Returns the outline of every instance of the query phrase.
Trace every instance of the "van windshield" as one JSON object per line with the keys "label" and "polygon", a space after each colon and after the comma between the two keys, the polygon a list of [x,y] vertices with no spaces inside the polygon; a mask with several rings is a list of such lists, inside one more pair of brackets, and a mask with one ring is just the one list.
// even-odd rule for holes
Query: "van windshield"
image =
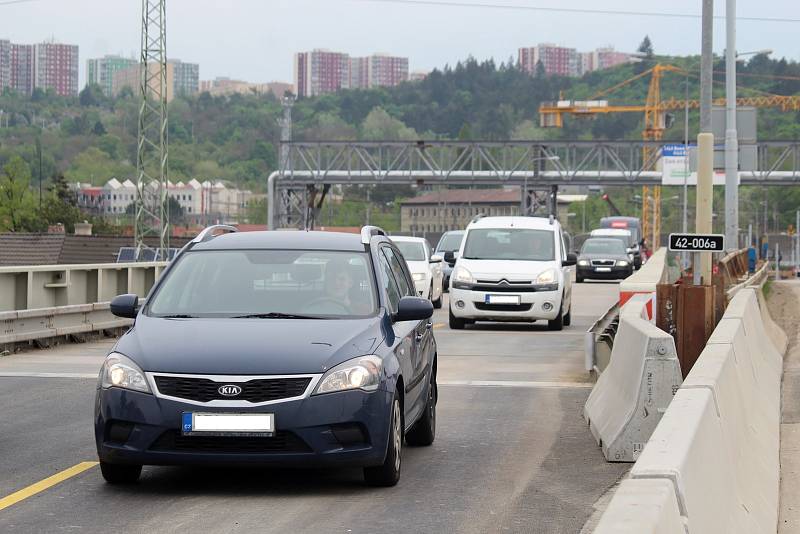
{"label": "van windshield", "polygon": [[459,250],[463,236],[463,232],[452,232],[444,235],[441,239],[437,246],[437,251],[446,252],[455,252]]}
{"label": "van windshield", "polygon": [[553,231],[515,228],[502,229],[477,229],[469,230],[467,234],[463,258],[468,259],[540,261],[553,261],[555,257],[555,240]]}

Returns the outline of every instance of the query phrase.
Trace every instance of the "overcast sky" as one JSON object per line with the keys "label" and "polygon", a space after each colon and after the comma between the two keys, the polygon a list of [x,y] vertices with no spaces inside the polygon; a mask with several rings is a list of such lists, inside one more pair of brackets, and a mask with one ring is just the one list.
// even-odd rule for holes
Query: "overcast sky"
{"label": "overcast sky", "polygon": [[[479,59],[493,57],[499,61],[515,55],[518,48],[548,41],[585,51],[609,44],[622,51],[634,51],[645,34],[649,34],[656,52],[682,55],[700,53],[700,19],[546,12],[478,7],[453,7],[390,3],[372,0],[167,0],[168,56],[200,64],[201,80],[224,76],[252,81],[292,81],[292,53],[319,47],[361,56],[380,51],[410,57],[410,70],[428,70],[450,64],[471,55]],[[85,76],[85,59],[111,54],[135,55],[140,45],[141,0],[21,0],[0,1],[0,37],[25,44],[52,39],[80,46],[81,85]],[[624,0],[443,0],[463,3],[700,14],[701,0],[644,1]],[[774,56],[800,60],[800,22],[738,22],[738,50],[774,49]],[[738,16],[800,18],[799,0],[739,0]],[[715,52],[724,49],[724,20],[715,22]],[[715,0],[717,14],[724,14],[724,1]]]}

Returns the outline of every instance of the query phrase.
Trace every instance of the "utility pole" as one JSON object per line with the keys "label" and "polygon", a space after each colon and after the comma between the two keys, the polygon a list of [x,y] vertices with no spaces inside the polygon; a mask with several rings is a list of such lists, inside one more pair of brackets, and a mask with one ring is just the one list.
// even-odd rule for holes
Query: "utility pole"
{"label": "utility pole", "polygon": [[738,138],[736,120],[737,107],[736,102],[737,95],[736,90],[736,0],[726,0],[726,119],[725,142],[725,239],[728,250],[738,249]]}
{"label": "utility pole", "polygon": [[[698,175],[696,208],[696,233],[701,234],[710,234],[712,230],[713,172],[713,153],[714,141],[711,125],[713,50],[713,0],[703,0],[702,11],[700,115],[700,132],[698,136]],[[712,282],[712,261],[711,252],[695,253],[694,272],[694,284],[710,286]]]}
{"label": "utility pole", "polygon": [[138,124],[137,173],[134,232],[136,255],[138,259],[142,250],[151,248],[144,241],[147,236],[158,236],[158,253],[154,259],[167,260],[170,232],[168,202],[168,146],[166,20],[165,0],[142,0],[142,23],[140,69],[140,91],[141,101]]}
{"label": "utility pole", "polygon": [[[688,139],[689,133],[689,79],[688,72],[685,81],[685,98],[684,121],[684,173],[683,194],[682,233],[688,233],[688,187],[689,165],[689,143]],[[688,269],[688,254],[682,251],[682,269]]]}

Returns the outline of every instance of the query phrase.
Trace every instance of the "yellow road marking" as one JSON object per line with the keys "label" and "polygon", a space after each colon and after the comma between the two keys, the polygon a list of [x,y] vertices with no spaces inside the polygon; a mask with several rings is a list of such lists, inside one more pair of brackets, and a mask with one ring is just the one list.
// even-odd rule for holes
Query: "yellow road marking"
{"label": "yellow road marking", "polygon": [[0,499],[0,511],[56,485],[93,467],[99,464],[97,462],[82,462],[76,465],[33,484],[12,494]]}

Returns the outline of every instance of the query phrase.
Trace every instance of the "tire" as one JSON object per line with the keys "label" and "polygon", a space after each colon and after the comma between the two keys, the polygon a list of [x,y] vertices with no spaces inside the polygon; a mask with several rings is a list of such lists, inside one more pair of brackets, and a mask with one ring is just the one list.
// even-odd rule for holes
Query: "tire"
{"label": "tire", "polygon": [[556,318],[548,321],[548,329],[552,331],[559,331],[563,330],[563,327],[565,323],[564,319],[563,310],[563,305],[560,309]]}
{"label": "tire", "polygon": [[367,485],[379,487],[388,487],[395,486],[399,480],[400,475],[402,451],[403,433],[402,408],[396,393],[392,403],[392,412],[390,421],[389,438],[386,456],[384,463],[378,466],[366,467],[363,470],[363,475]]}
{"label": "tire", "polygon": [[131,484],[137,482],[140,476],[142,469],[142,465],[118,464],[109,463],[100,461],[101,473],[106,482],[112,484]]}
{"label": "tire", "polygon": [[[434,301],[432,300],[433,307],[436,309],[441,309],[442,305],[442,295],[441,293],[438,299]],[[430,297],[432,298],[434,287],[433,289],[433,285],[431,285],[430,292]]]}
{"label": "tire", "polygon": [[406,434],[406,443],[413,446],[429,446],[433,444],[435,438],[436,422],[436,406],[438,399],[438,391],[435,374],[432,369],[428,396],[423,414],[419,419]]}
{"label": "tire", "polygon": [[449,327],[452,329],[459,330],[464,329],[466,321],[464,319],[455,317],[452,312],[452,309],[449,309]]}
{"label": "tire", "polygon": [[576,275],[576,283],[582,283],[584,282],[584,278]]}
{"label": "tire", "polygon": [[571,302],[569,311],[563,318],[563,326],[570,326],[571,324]]}

